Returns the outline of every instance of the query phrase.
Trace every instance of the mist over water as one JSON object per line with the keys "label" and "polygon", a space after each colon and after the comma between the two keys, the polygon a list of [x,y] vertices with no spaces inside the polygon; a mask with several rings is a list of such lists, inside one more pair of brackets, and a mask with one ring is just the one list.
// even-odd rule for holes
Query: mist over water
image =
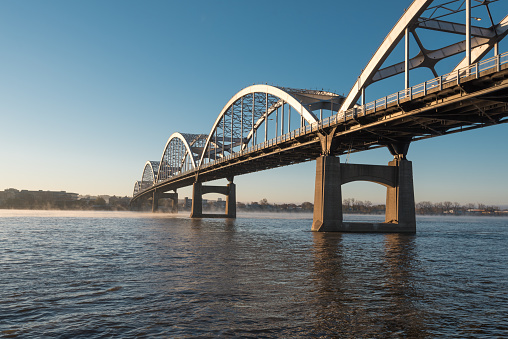
{"label": "mist over water", "polygon": [[[176,215],[123,212],[19,211],[0,209],[0,336],[26,338],[53,337],[79,337],[84,338],[145,336],[166,338],[221,337],[427,337],[508,336],[508,217],[419,217],[415,237],[392,234],[328,234],[310,232],[311,215],[285,214],[242,215],[236,220],[210,219],[189,219],[187,214]],[[378,220],[384,216],[345,216],[349,220]]]}

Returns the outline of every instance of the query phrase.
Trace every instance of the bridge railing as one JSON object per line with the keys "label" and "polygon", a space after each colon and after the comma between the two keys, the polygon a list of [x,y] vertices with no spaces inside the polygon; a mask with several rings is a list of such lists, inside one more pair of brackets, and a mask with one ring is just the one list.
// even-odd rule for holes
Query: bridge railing
{"label": "bridge railing", "polygon": [[[437,88],[442,89],[449,83],[460,84],[462,79],[477,78],[481,75],[481,72],[492,70],[499,71],[502,65],[508,63],[508,52],[501,54],[460,69],[429,80],[425,82],[405,89],[368,103],[363,106],[367,111],[382,109],[385,109],[388,105],[402,101],[412,100],[416,96],[426,95],[429,91]],[[350,117],[352,108],[344,113],[346,116]]]}
{"label": "bridge railing", "polygon": [[[368,103],[362,106],[357,106],[345,111],[340,111],[331,116],[309,125],[303,126],[295,130],[274,138],[209,162],[205,164],[201,164],[199,168],[207,168],[256,151],[295,139],[300,136],[311,133],[323,128],[360,117],[365,115],[372,110],[375,112],[380,109],[385,109],[392,104],[411,100],[416,96],[424,96],[431,90],[438,88],[441,90],[451,83],[458,84],[464,79],[477,78],[484,72],[491,70],[500,71],[502,65],[508,64],[508,51],[488,59],[483,60],[471,65],[429,80],[425,82],[405,89]],[[195,170],[191,169],[184,172],[180,172],[164,181],[175,179]],[[141,187],[139,193],[149,188]]]}

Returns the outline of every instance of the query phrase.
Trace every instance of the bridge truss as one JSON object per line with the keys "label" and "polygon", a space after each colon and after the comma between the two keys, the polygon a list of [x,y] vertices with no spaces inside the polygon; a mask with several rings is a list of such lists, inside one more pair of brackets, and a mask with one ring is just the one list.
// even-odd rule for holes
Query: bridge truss
{"label": "bridge truss", "polygon": [[[417,0],[412,3],[386,37],[357,79],[343,103],[341,110],[346,110],[352,108],[362,96],[362,104],[365,104],[365,91],[368,86],[374,83],[399,74],[404,74],[405,80],[405,88],[409,88],[409,77],[410,71],[422,67],[430,70],[435,77],[439,77],[435,67],[439,62],[457,55],[466,54],[463,58],[451,71],[456,70],[477,62],[486,56],[489,51],[495,48],[495,54],[498,54],[498,44],[508,33],[508,14],[499,21],[494,20],[495,4],[501,0],[447,0],[443,1]],[[385,62],[403,38],[404,40],[404,51],[401,62],[385,66]],[[418,46],[419,51],[417,55],[411,58],[409,53],[410,41],[411,35]],[[435,45],[436,41],[442,41],[445,45],[436,49],[426,48],[427,42]],[[486,27],[470,25],[472,20],[485,22]],[[446,44],[451,39],[450,35],[461,38],[458,42]],[[440,35],[430,34],[426,35],[423,31],[432,31]]]}
{"label": "bridge truss", "polygon": [[[395,148],[413,141],[507,122],[508,103],[508,54],[499,55],[498,44],[508,33],[508,15],[496,20],[496,6],[500,0],[415,0],[389,33],[362,72],[346,97],[330,92],[259,85],[244,88],[229,100],[219,114],[208,134],[194,134],[174,133],[167,142],[160,161],[150,161],[145,164],[141,181],[135,182],[134,200],[157,189],[169,190],[190,185],[199,178],[206,181],[312,160],[326,152],[341,154],[385,146],[396,152]],[[368,86],[398,74],[404,74],[404,90],[365,104],[365,91]],[[435,78],[415,86],[409,86],[409,72],[422,67],[430,70]],[[449,38],[443,38],[444,46],[434,49],[426,48],[426,31],[460,38],[451,44]],[[443,60],[466,54],[444,75],[438,76],[436,65]],[[403,61],[386,65],[387,58],[394,59],[393,52],[403,39],[404,45]],[[416,42],[419,52],[411,58],[409,53],[410,36]],[[471,21],[481,17],[485,27],[471,25]],[[485,60],[486,55],[492,51],[494,56]]]}

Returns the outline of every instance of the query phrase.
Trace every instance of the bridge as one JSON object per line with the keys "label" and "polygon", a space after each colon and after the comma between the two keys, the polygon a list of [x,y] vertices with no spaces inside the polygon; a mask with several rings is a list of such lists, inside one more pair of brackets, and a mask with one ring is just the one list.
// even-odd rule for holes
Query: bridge
{"label": "bridge", "polygon": [[[158,200],[164,198],[173,200],[173,210],[177,211],[178,189],[193,185],[191,217],[236,217],[236,187],[233,181],[235,176],[308,161],[316,160],[316,176],[312,231],[397,232],[414,233],[416,228],[412,164],[406,157],[411,142],[508,122],[508,52],[500,54],[498,44],[508,33],[508,15],[496,23],[492,14],[499,0],[484,1],[458,0],[415,0],[391,30],[360,75],[347,96],[325,91],[298,89],[265,85],[253,85],[241,90],[231,98],[219,113],[208,134],[173,133],[166,143],[160,161],[148,161],[144,166],[141,180],[135,183],[131,207],[136,208],[144,201],[151,202],[153,211],[158,210]],[[343,222],[341,207],[341,184],[360,180],[381,184],[387,188],[385,222],[373,224]],[[340,155],[386,146],[394,157],[387,166],[340,163]],[[401,90],[372,102],[365,103],[365,91],[368,86],[398,74],[404,74],[405,87]],[[430,31],[462,37],[461,41],[433,50],[426,49],[422,42],[421,31]],[[202,210],[202,196],[208,193],[218,193],[226,196],[226,212],[221,215],[204,214]],[[409,86],[409,71],[421,67],[429,68],[435,77],[415,86]],[[462,60],[446,74],[438,75],[435,69],[437,62],[462,54]],[[385,62],[402,40],[404,45],[404,61],[386,66]],[[481,10],[488,15],[489,27],[471,26],[472,14]],[[420,52],[411,59],[409,53],[410,35],[416,41]],[[225,186],[204,185],[206,182],[226,178],[229,183]]]}

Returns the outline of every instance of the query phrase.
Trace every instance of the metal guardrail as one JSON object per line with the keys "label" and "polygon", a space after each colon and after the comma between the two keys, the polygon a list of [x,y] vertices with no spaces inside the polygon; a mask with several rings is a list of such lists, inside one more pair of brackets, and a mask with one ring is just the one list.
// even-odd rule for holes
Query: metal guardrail
{"label": "metal guardrail", "polygon": [[[425,96],[429,91],[438,88],[441,90],[448,84],[453,83],[460,84],[462,79],[473,77],[477,79],[481,72],[495,69],[500,72],[501,66],[508,63],[508,52],[504,53],[460,69],[429,80],[425,82],[400,91],[368,103],[362,106],[352,108],[346,111],[340,111],[329,117],[274,138],[239,151],[234,153],[199,166],[201,169],[210,167],[244,155],[291,140],[295,138],[341,122],[346,122],[357,117],[366,115],[368,111],[382,109],[386,109],[389,105],[403,101],[411,100],[415,97],[421,95]],[[176,174],[163,181],[168,181],[185,175],[195,170],[188,170]],[[145,190],[140,190],[138,194],[142,193]]]}
{"label": "metal guardrail", "polygon": [[[460,84],[462,79],[473,77],[475,80],[479,77],[481,72],[494,69],[498,72],[501,68],[501,65],[508,63],[508,52],[501,54],[460,69],[429,80],[425,82],[400,91],[366,104],[361,108],[365,108],[367,111],[381,109],[385,109],[390,104],[404,100],[412,100],[415,96],[422,95],[426,95],[431,90],[437,88],[442,89],[448,84],[453,83]],[[345,113],[347,115],[350,110]]]}

